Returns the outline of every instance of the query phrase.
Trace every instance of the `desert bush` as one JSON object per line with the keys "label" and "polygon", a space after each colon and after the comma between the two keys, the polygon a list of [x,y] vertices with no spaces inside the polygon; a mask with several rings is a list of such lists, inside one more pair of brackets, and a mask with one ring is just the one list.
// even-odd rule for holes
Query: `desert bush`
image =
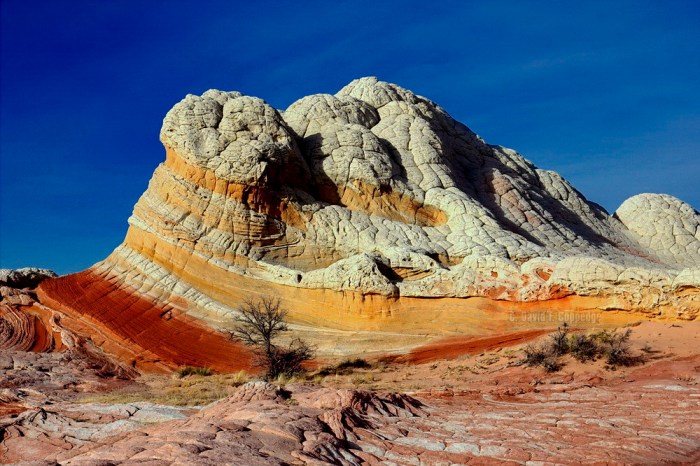
{"label": "desert bush", "polygon": [[349,369],[368,369],[372,367],[371,364],[364,359],[360,358],[356,358],[352,360],[347,360],[343,361],[335,367],[340,370]]}
{"label": "desert bush", "polygon": [[603,348],[602,351],[606,358],[606,362],[611,366],[629,366],[635,364],[639,358],[633,356],[631,352],[629,341],[632,333],[632,329],[628,329],[621,333],[604,331],[597,334],[597,338],[601,343]]}
{"label": "desert bush", "polygon": [[523,359],[523,363],[529,366],[540,366],[544,368],[546,372],[558,372],[563,366],[559,360],[560,355],[555,349],[556,341],[553,337],[551,340],[540,345],[529,344],[524,349],[525,358]]}
{"label": "desert bush", "polygon": [[554,334],[550,335],[550,346],[549,351],[553,354],[559,356],[569,353],[569,328],[567,323],[563,323],[563,325],[557,328],[557,330]]}
{"label": "desert bush", "polygon": [[541,365],[545,370],[545,371],[549,373],[557,372],[564,366],[556,356],[548,356],[542,361]]}
{"label": "desert bush", "polygon": [[295,339],[286,347],[279,346],[273,342],[280,334],[288,330],[286,319],[288,311],[283,308],[279,299],[264,297],[258,300],[249,299],[237,308],[238,314],[235,318],[236,325],[230,332],[232,338],[238,339],[248,346],[252,347],[255,358],[255,365],[265,370],[265,380],[273,380],[282,375],[290,377],[303,371],[302,363],[314,357],[315,351],[314,347],[299,339]]}
{"label": "desert bush", "polygon": [[524,363],[530,366],[534,366],[543,365],[545,361],[552,356],[552,355],[549,345],[540,345],[528,344],[523,351],[525,354]]}
{"label": "desert bush", "polygon": [[590,336],[582,334],[574,334],[569,337],[569,351],[574,358],[581,362],[593,361],[597,359],[601,351],[599,346],[595,339]]}
{"label": "desert bush", "polygon": [[183,378],[190,375],[209,376],[213,374],[212,368],[204,367],[185,366],[178,369],[175,373],[178,378]]}
{"label": "desert bush", "polygon": [[288,346],[283,348],[277,347],[273,348],[271,356],[264,356],[264,364],[267,368],[268,372],[268,378],[274,378],[279,375],[292,376],[303,371],[302,364],[314,357],[315,349],[310,345],[299,339],[294,339]]}
{"label": "desert bush", "polygon": [[[608,367],[628,366],[643,362],[643,358],[632,354],[629,342],[632,332],[629,328],[625,331],[620,333],[613,331],[604,330],[593,335],[575,334],[570,334],[568,325],[564,324],[551,334],[546,342],[540,345],[527,345],[523,351],[525,356],[522,363],[532,366],[541,366],[548,372],[557,372],[563,365],[558,358],[568,353],[580,362],[594,361],[601,357],[605,357]],[[647,346],[644,351],[649,352]]]}

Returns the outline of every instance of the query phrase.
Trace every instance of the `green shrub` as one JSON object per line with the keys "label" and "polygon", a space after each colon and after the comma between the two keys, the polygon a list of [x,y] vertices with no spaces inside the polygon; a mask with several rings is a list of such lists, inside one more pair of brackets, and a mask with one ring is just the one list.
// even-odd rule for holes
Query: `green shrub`
{"label": "green shrub", "polygon": [[643,362],[642,357],[632,355],[629,342],[632,332],[631,328],[621,333],[605,330],[592,335],[571,334],[567,324],[563,324],[556,332],[550,335],[549,340],[538,346],[531,344],[526,346],[523,351],[525,356],[522,363],[532,366],[541,366],[548,372],[557,372],[563,365],[558,358],[568,353],[581,362],[594,361],[601,357],[605,357],[607,365],[612,368],[619,366],[629,366]]}
{"label": "green shrub", "polygon": [[544,359],[541,365],[545,370],[546,372],[551,373],[558,372],[563,366],[563,365],[556,356],[549,356]]}
{"label": "green shrub", "polygon": [[359,368],[360,369],[368,369],[372,367],[370,363],[368,363],[365,359],[357,358],[353,360],[346,360],[338,364],[336,367],[339,370]]}
{"label": "green shrub", "polygon": [[604,349],[604,353],[607,359],[607,363],[612,366],[630,366],[638,362],[639,358],[633,356],[631,353],[629,341],[632,333],[631,329],[627,329],[624,333],[617,333],[615,332],[607,334],[603,340]]}
{"label": "green shrub", "polygon": [[528,344],[523,351],[525,354],[524,363],[530,366],[534,366],[543,365],[546,360],[552,356],[551,349],[548,345],[541,345],[537,346],[532,344]]}

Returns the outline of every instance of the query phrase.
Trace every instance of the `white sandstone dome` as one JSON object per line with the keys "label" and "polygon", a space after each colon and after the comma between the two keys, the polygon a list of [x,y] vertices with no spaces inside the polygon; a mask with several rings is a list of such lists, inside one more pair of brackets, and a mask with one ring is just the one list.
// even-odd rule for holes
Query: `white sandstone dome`
{"label": "white sandstone dome", "polygon": [[615,214],[627,227],[634,239],[642,245],[656,253],[660,260],[666,263],[690,267],[700,267],[700,214],[687,203],[669,195],[645,193],[630,197],[619,207]]}

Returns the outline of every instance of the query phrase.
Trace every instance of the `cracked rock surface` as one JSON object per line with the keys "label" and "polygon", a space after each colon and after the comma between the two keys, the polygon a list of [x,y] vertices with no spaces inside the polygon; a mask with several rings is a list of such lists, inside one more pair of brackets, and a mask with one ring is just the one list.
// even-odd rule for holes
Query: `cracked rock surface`
{"label": "cracked rock surface", "polygon": [[239,464],[243,465],[322,464],[349,465],[370,464],[403,465],[436,464],[575,464],[597,462],[612,464],[647,464],[665,461],[689,464],[700,459],[700,438],[697,427],[700,390],[693,384],[647,381],[630,386],[620,385],[596,386],[571,380],[529,389],[451,392],[435,390],[410,396],[366,391],[324,388],[294,384],[283,388],[263,382],[251,382],[240,387],[232,396],[200,409],[172,408],[145,403],[118,405],[59,405],[27,410],[11,419],[0,417],[2,459],[20,464],[111,465],[146,463],[156,465],[189,464]]}
{"label": "cracked rock surface", "polygon": [[657,256],[670,263],[690,267],[696,267],[700,261],[700,216],[690,205],[672,196],[660,194],[641,194],[630,198],[622,204],[615,214],[628,228],[632,235],[639,243],[655,252]]}

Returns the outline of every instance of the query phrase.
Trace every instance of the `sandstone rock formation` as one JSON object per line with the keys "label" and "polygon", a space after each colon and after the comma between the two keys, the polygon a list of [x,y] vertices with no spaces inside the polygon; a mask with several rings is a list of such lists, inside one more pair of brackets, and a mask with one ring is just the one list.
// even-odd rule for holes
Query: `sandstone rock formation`
{"label": "sandstone rock formation", "polygon": [[[70,312],[71,308],[62,306],[49,307],[38,301],[35,291],[31,289],[0,285],[0,351],[5,352],[62,352],[68,357],[86,357],[92,366],[99,367],[104,373],[136,375],[135,369],[160,372],[169,371],[181,365],[208,365],[215,370],[228,372],[243,369],[251,370],[250,356],[244,347],[220,332],[215,331],[194,319],[183,316],[112,286],[107,282],[102,281],[88,290],[78,287],[73,289],[75,295],[71,303],[91,308],[95,313],[94,317]],[[6,276],[16,278],[3,282],[23,285],[36,283],[36,269],[26,269],[18,271],[7,271]],[[95,295],[100,297],[97,308],[92,306]],[[108,313],[115,308],[120,312],[116,317]]]}
{"label": "sandstone rock formation", "polygon": [[700,262],[700,215],[688,204],[668,195],[640,194],[625,201],[616,212],[615,216],[621,220],[627,227],[635,240],[644,247],[651,250],[662,260],[670,264],[697,269]]}
{"label": "sandstone rock formation", "polygon": [[[38,303],[34,293],[28,289],[21,289],[0,285],[0,369],[19,368],[26,372],[37,358],[41,358],[40,353],[56,353],[52,363],[41,364],[41,371],[46,372],[51,371],[53,365],[77,360],[103,374],[129,378],[138,374],[134,369],[126,366],[118,359],[98,348],[92,341],[100,341],[100,336],[86,332],[76,332],[80,327],[74,323],[72,318]],[[18,373],[12,376],[0,377],[0,385],[11,383],[21,387],[25,374]],[[24,277],[18,281],[8,281],[4,282],[26,284],[36,280],[36,269],[23,269],[33,276],[28,283]],[[12,271],[9,276],[23,276],[22,269],[19,273]],[[41,272],[41,275],[56,275]],[[61,373],[59,368],[54,374]]]}
{"label": "sandstone rock formation", "polygon": [[[671,196],[648,194],[632,197],[613,216],[587,199],[558,174],[538,168],[512,149],[490,145],[434,103],[403,88],[370,77],[353,81],[334,95],[312,95],[299,100],[280,112],[259,98],[211,89],[200,96],[188,95],[166,115],[160,136],[167,154],[134,209],[126,239],[108,258],[84,272],[43,282],[37,290],[43,304],[103,330],[108,351],[120,352],[135,365],[170,360],[185,347],[162,348],[161,342],[186,328],[195,341],[210,328],[226,328],[238,302],[252,295],[270,294],[282,297],[296,328],[330,352],[353,352],[335,335],[329,342],[319,329],[342,332],[371,332],[390,349],[410,347],[409,337],[450,333],[474,333],[534,324],[513,322],[512,311],[566,310],[573,313],[596,312],[596,324],[646,318],[695,319],[700,309],[700,213]],[[223,354],[229,346],[215,337],[206,353]],[[406,336],[389,343],[397,331]]]}

